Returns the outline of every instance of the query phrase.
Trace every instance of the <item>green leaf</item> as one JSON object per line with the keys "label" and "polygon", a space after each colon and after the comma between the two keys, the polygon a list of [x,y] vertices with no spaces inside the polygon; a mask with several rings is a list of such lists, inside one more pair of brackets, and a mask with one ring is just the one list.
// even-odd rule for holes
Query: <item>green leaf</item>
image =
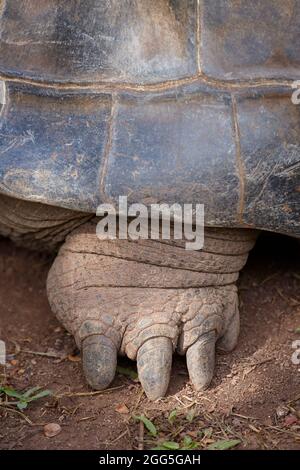
{"label": "green leaf", "polygon": [[183,450],[192,450],[197,449],[199,448],[199,444],[196,442],[191,443],[189,446],[184,446],[180,448]]}
{"label": "green leaf", "polygon": [[32,397],[30,397],[27,401],[29,402],[40,399],[46,397],[53,394],[52,393],[50,390],[45,390],[43,391],[42,391]]}
{"label": "green leaf", "polygon": [[188,412],[186,416],[186,420],[190,423],[192,423],[193,419],[194,420],[196,412],[195,410],[192,410]]}
{"label": "green leaf", "polygon": [[154,424],[147,418],[143,415],[139,415],[141,416],[134,416],[134,420],[135,419],[144,423],[145,426],[148,431],[152,436],[156,436],[157,434],[157,430]]}
{"label": "green leaf", "polygon": [[172,410],[174,411],[171,411],[168,417],[168,422],[169,420],[170,424],[173,424],[176,419],[177,415],[177,410]]}
{"label": "green leaf", "polygon": [[296,334],[300,334],[300,327],[299,327],[295,329],[295,332]]}
{"label": "green leaf", "polygon": [[15,390],[9,387],[1,387],[0,389],[0,393],[1,392],[5,394],[10,397],[20,399],[24,398],[23,397],[23,395]]}
{"label": "green leaf", "polygon": [[9,387],[0,387],[0,393],[4,393],[8,396],[12,398],[15,398],[19,401],[13,402],[11,402],[12,405],[16,405],[19,410],[23,410],[23,409],[27,408],[28,404],[33,401],[50,395],[52,392],[48,390],[41,391],[38,393],[34,395],[33,394],[39,390],[41,390],[41,387],[34,387],[27,390],[26,392],[22,393],[15,390]]}
{"label": "green leaf", "polygon": [[183,446],[180,448],[183,450],[188,450],[197,449],[198,447],[198,443],[194,441],[193,440],[190,436],[185,436],[183,440]]}
{"label": "green leaf", "polygon": [[116,369],[119,374],[126,376],[134,380],[138,379],[138,374],[133,370],[128,368],[120,367],[122,366],[117,366],[117,369]]}
{"label": "green leaf", "polygon": [[183,440],[183,444],[186,446],[190,445],[193,441],[191,437],[189,436],[185,436]]}
{"label": "green leaf", "polygon": [[166,441],[162,443],[162,447],[165,449],[172,450],[176,450],[180,448],[178,447],[180,447],[178,443],[170,441]]}
{"label": "green leaf", "polygon": [[24,393],[23,396],[25,398],[29,397],[42,388],[38,386],[31,388]]}
{"label": "green leaf", "polygon": [[28,404],[26,401],[19,401],[16,405],[18,406],[16,407],[20,410],[23,410],[27,408]]}
{"label": "green leaf", "polygon": [[230,449],[236,446],[242,442],[239,440],[221,440],[209,445],[207,448],[209,450],[225,450]]}

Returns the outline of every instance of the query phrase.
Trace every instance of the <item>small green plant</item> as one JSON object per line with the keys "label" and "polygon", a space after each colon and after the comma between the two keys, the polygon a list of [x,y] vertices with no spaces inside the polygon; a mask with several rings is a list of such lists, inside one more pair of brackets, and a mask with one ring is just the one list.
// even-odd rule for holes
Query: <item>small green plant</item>
{"label": "small green plant", "polygon": [[195,409],[191,409],[187,414],[186,416],[186,420],[190,423],[192,423],[194,419],[196,416],[196,411]]}
{"label": "small green plant", "polygon": [[185,436],[183,440],[181,449],[184,450],[189,450],[198,449],[199,447],[199,443],[195,441],[189,436]]}
{"label": "small green plant", "polygon": [[174,424],[175,421],[177,416],[177,410],[175,409],[176,410],[172,410],[169,415],[168,418],[168,420],[170,424]]}
{"label": "small green plant", "polygon": [[209,450],[227,450],[232,448],[236,446],[242,442],[239,440],[220,440],[216,442],[211,444],[206,448]]}
{"label": "small green plant", "polygon": [[143,422],[144,425],[146,429],[147,429],[151,436],[157,436],[157,430],[154,424],[146,417],[142,414],[143,415],[136,415],[132,417],[135,419],[135,420]]}
{"label": "small green plant", "polygon": [[133,380],[137,380],[138,378],[138,374],[133,369],[121,367],[122,366],[117,366],[117,370],[116,368],[117,373],[122,374],[120,375],[126,376],[132,379]]}
{"label": "small green plant", "polygon": [[[207,449],[208,450],[229,450],[239,445],[242,441],[238,439],[218,439],[215,435],[215,429],[211,426],[206,427],[203,421],[197,421],[196,409],[192,409],[185,415],[177,409],[172,409],[168,415],[164,415],[166,421],[160,425],[160,429],[156,427],[154,423],[148,418],[144,414],[131,416],[136,420],[143,424],[148,432],[148,437],[145,441],[146,445],[152,445],[151,450],[159,450],[163,451],[170,450],[175,451]],[[194,430],[190,431],[192,421],[194,424]]]}
{"label": "small green plant", "polygon": [[9,405],[16,405],[19,410],[23,410],[27,408],[28,404],[39,399],[43,398],[52,394],[51,390],[41,390],[41,387],[37,386],[29,389],[24,392],[19,392],[14,389],[10,387],[0,387],[0,396],[3,395],[8,396],[6,397],[17,399],[14,401],[10,401],[6,403]]}
{"label": "small green plant", "polygon": [[180,447],[178,443],[171,441],[165,441],[161,443],[156,447],[151,450],[178,450]]}
{"label": "small green plant", "polygon": [[165,441],[161,442],[158,446],[152,449],[153,450],[191,450],[198,449],[199,447],[199,443],[195,442],[190,436],[185,436],[179,445],[179,443],[172,441]]}

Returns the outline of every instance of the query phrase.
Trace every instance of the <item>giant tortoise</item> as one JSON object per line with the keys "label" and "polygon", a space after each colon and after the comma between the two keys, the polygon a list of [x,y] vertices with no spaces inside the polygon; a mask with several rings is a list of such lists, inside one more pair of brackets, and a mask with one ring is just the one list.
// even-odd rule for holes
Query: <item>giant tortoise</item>
{"label": "giant tortoise", "polygon": [[[148,398],[155,399],[165,394],[168,386],[173,351],[185,354],[191,381],[197,391],[208,387],[213,374],[216,346],[229,352],[236,345],[239,329],[238,299],[236,282],[259,231],[273,231],[295,237],[300,237],[300,108],[292,100],[293,82],[300,79],[300,2],[296,0],[121,0],[23,0],[0,0],[0,78],[1,82],[0,147],[0,233],[32,249],[59,250],[47,280],[48,299],[53,312],[75,339],[82,353],[83,369],[88,382],[95,390],[107,387],[114,378],[118,353],[137,361],[140,380]],[[205,242],[202,250],[186,251],[182,240],[122,239],[100,239],[96,236],[97,208],[102,203],[116,204],[120,195],[128,196],[128,203],[205,204]]]}

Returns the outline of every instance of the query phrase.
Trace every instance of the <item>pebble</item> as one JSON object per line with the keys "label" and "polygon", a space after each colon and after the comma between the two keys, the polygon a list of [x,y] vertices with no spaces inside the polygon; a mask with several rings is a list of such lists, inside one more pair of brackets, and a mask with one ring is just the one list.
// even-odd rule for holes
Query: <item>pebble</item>
{"label": "pebble", "polygon": [[46,437],[51,438],[57,436],[61,431],[62,430],[60,425],[56,423],[48,423],[48,424],[44,426],[44,433]]}

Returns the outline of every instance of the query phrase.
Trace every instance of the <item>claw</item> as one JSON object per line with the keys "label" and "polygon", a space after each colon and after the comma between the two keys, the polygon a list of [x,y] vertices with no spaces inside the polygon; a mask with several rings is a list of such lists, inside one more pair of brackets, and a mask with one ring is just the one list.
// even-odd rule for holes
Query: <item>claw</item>
{"label": "claw", "polygon": [[186,355],[187,365],[191,382],[197,391],[206,389],[209,385],[213,377],[215,361],[215,346],[216,336],[215,331],[211,331],[201,336],[195,343],[188,348]]}
{"label": "claw", "polygon": [[169,384],[172,362],[172,357],[173,351],[171,339],[164,337],[156,337],[148,340],[139,348],[137,355],[137,364],[139,377],[143,388],[148,398],[154,400],[165,395]]}
{"label": "claw", "polygon": [[238,342],[239,333],[240,329],[240,323],[238,310],[237,309],[225,331],[224,335],[219,340],[217,345],[218,349],[228,352],[231,352],[236,346]]}
{"label": "claw", "polygon": [[117,363],[117,349],[111,340],[102,335],[93,335],[84,339],[82,343],[82,356],[83,370],[87,381],[93,389],[100,390],[107,388],[113,380],[115,375]]}

